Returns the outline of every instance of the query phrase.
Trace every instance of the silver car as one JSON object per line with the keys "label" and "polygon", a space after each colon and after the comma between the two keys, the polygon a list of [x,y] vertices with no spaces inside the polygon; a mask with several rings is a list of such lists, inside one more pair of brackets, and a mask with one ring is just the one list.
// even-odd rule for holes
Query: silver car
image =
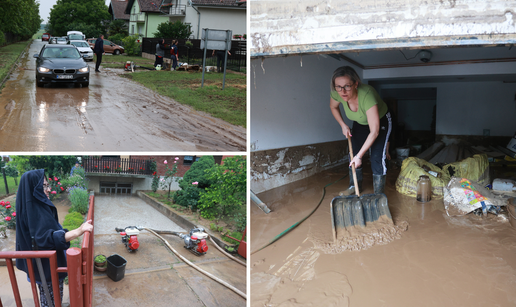
{"label": "silver car", "polygon": [[90,47],[88,43],[84,40],[71,40],[70,39],[69,44],[76,46],[79,51],[85,60],[89,60],[92,61],[93,59],[93,51]]}
{"label": "silver car", "polygon": [[67,42],[66,38],[62,37],[57,37],[56,40],[56,44],[67,44]]}

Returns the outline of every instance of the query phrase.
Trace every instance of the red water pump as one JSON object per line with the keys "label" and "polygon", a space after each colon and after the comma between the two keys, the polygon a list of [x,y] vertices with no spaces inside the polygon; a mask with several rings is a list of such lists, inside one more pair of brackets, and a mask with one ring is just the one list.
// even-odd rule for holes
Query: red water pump
{"label": "red water pump", "polygon": [[118,231],[122,237],[122,241],[125,245],[129,252],[137,251],[139,247],[139,243],[137,237],[141,229],[140,227],[134,226],[129,226],[124,229],[118,228],[116,228],[116,231]]}
{"label": "red water pump", "polygon": [[178,234],[184,241],[185,245],[184,247],[196,255],[200,256],[205,254],[208,250],[208,247],[206,243],[206,239],[208,235],[203,228],[195,228],[190,231],[189,235],[185,234]]}

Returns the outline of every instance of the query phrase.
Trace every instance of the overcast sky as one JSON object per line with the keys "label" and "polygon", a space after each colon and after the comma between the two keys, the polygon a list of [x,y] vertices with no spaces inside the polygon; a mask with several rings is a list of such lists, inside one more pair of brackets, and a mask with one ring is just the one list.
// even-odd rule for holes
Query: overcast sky
{"label": "overcast sky", "polygon": [[[40,16],[43,20],[44,25],[45,24],[47,23],[50,12],[50,9],[56,4],[57,0],[41,0],[39,1],[40,5],[39,8]],[[109,6],[111,0],[105,0],[106,5]]]}

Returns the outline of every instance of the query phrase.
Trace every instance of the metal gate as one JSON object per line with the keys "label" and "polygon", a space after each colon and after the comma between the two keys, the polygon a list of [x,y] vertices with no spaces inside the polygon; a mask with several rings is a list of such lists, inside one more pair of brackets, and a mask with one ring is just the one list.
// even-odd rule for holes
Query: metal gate
{"label": "metal gate", "polygon": [[126,195],[124,194],[131,195],[132,193],[132,183],[127,183],[107,182],[100,182],[100,193],[104,194],[108,194],[110,195],[115,194]]}

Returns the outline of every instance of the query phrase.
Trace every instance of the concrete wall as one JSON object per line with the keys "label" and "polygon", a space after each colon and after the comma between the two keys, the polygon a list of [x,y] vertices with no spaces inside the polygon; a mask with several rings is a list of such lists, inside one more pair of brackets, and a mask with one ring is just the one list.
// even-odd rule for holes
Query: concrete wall
{"label": "concrete wall", "polygon": [[[324,56],[308,55],[306,56],[291,56],[283,58],[268,58],[263,61],[258,59],[252,59],[251,64],[250,84],[251,88],[251,123],[250,134],[252,151],[282,148],[295,146],[329,142],[345,139],[340,127],[333,117],[329,107],[330,97],[330,83],[333,72],[339,66],[349,65],[349,63]],[[356,67],[357,73],[362,74],[361,69]]]}
{"label": "concrete wall", "polygon": [[490,136],[504,136],[511,137],[516,131],[516,84],[512,83],[494,82],[480,81],[482,82],[450,82],[415,84],[408,84],[383,86],[383,88],[410,88],[433,87],[437,88],[436,113],[436,134],[449,135],[482,136],[484,129],[490,129]]}
{"label": "concrete wall", "polygon": [[246,9],[229,9],[196,7],[201,14],[200,27],[199,24],[199,16],[196,10],[190,6],[186,6],[186,17],[171,17],[170,21],[174,22],[179,19],[186,23],[189,23],[193,32],[192,37],[197,39],[201,39],[202,29],[206,28],[222,30],[232,30],[233,35],[238,34],[242,35],[247,33]]}
{"label": "concrete wall", "polygon": [[258,193],[299,180],[306,178],[324,170],[344,163],[347,159],[347,141],[337,141],[310,145],[258,151],[251,153],[251,188],[253,192]]}
{"label": "concrete wall", "polygon": [[416,0],[412,1],[396,0],[379,1],[375,0],[295,0],[278,1],[268,0],[253,0],[250,9],[250,20],[251,56],[263,56],[306,53],[311,52],[335,52],[341,50],[350,50],[428,46],[472,45],[510,43],[516,43],[516,0]]}
{"label": "concrete wall", "polygon": [[[89,180],[88,189],[92,190],[96,193],[100,193],[100,182],[102,182],[131,183],[133,184],[132,194],[135,194],[139,190],[152,190],[151,186],[152,184],[152,177],[141,178],[137,178],[128,176],[124,177],[108,176],[86,176]],[[177,182],[174,182],[171,187],[171,190],[179,190],[179,186]],[[177,177],[178,180],[183,178],[181,177]],[[158,189],[161,190],[161,188]]]}

